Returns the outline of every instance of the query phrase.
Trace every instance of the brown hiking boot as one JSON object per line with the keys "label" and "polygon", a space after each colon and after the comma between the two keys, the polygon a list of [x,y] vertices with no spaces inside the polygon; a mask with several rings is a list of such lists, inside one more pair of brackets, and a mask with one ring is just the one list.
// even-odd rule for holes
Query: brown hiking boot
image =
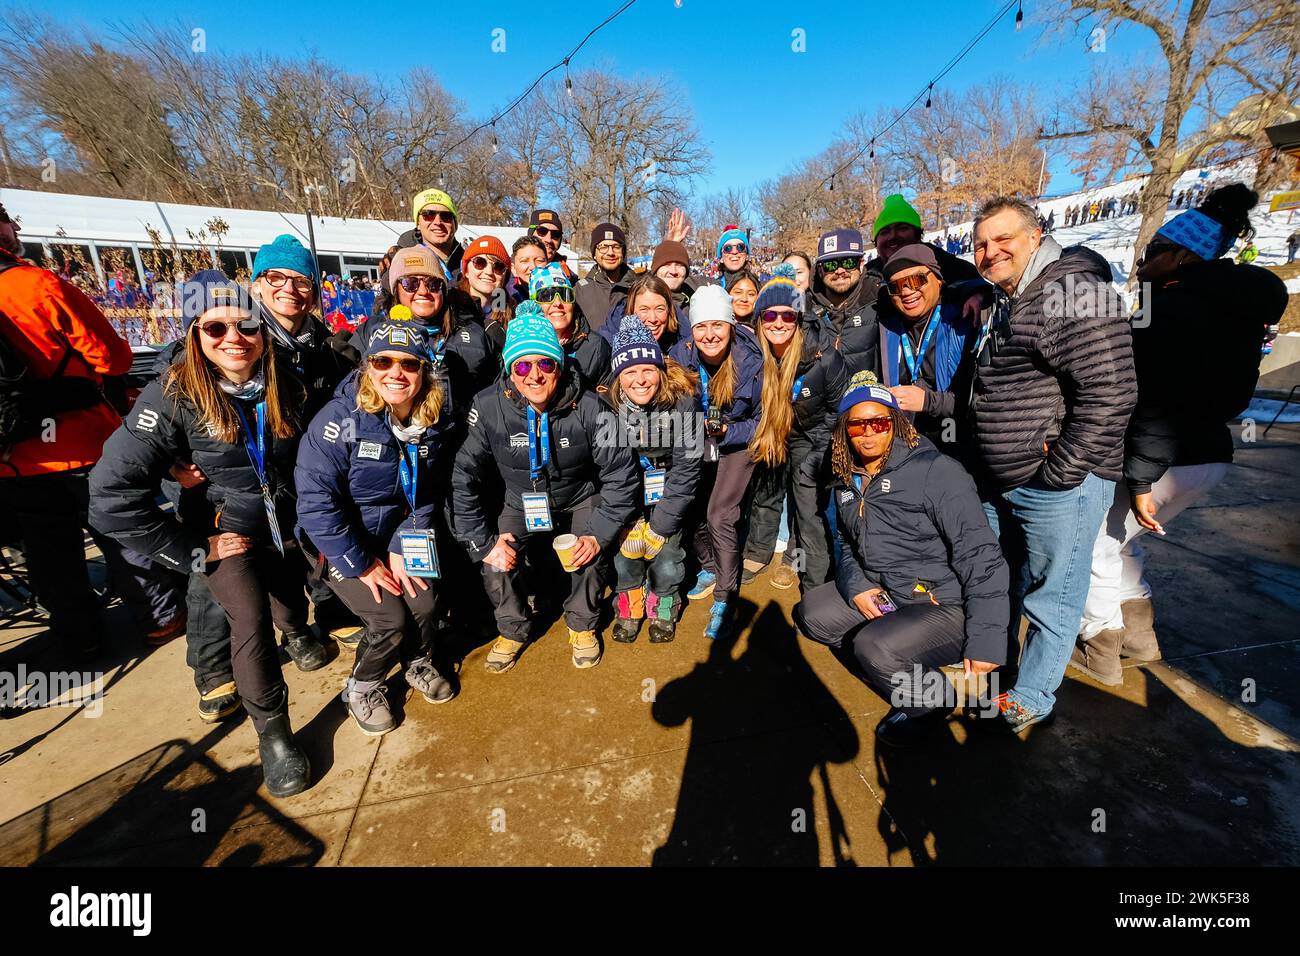
{"label": "brown hiking boot", "polygon": [[1150,599],[1136,599],[1121,603],[1121,608],[1124,624],[1124,637],[1121,647],[1121,655],[1131,659],[1146,662],[1153,662],[1161,659],[1161,653],[1154,627],[1154,609]]}
{"label": "brown hiking boot", "polygon": [[1070,661],[1070,666],[1108,687],[1123,684],[1123,671],[1119,655],[1120,645],[1124,638],[1124,631],[1120,629],[1111,629],[1100,632],[1087,641],[1077,640]]}

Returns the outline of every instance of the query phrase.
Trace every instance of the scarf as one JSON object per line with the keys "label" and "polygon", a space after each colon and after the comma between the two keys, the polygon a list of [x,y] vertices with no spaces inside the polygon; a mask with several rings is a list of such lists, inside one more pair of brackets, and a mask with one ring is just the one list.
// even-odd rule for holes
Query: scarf
{"label": "scarf", "polygon": [[265,392],[265,371],[260,369],[255,375],[244,383],[236,384],[224,378],[218,379],[218,385],[224,393],[238,400],[249,401],[256,401],[261,399]]}

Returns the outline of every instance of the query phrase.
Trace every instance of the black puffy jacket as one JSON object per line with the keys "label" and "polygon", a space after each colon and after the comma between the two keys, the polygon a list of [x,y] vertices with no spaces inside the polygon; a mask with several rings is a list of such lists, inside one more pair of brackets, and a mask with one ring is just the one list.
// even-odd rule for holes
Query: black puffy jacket
{"label": "black puffy jacket", "polygon": [[1124,309],[1110,283],[1110,267],[1100,255],[1080,245],[1064,249],[1047,236],[1030,261],[1014,299],[998,290],[991,318],[991,332],[977,359],[970,405],[980,481],[994,491],[1010,490],[1037,478],[1049,488],[1076,488],[1091,472],[1113,482],[1121,476],[1124,435],[1136,398],[1130,327]]}
{"label": "black puffy jacket", "polygon": [[845,391],[850,376],[842,356],[835,348],[835,337],[827,325],[807,314],[800,318],[804,336],[803,348],[796,374],[796,383],[800,386],[794,397],[794,432],[807,437],[815,450],[826,448],[838,417],[838,404]]}
{"label": "black puffy jacket", "polygon": [[962,604],[965,616],[964,657],[995,664],[1005,664],[1008,654],[1009,572],[997,540],[988,523],[972,479],[956,460],[940,452],[923,436],[915,450],[896,438],[884,469],[859,490],[856,484],[847,486],[837,479],[832,486],[842,543],[836,577],[837,587],[847,602],[869,589],[882,586],[898,607],[917,603]]}
{"label": "black puffy jacket", "polygon": [[647,518],[652,531],[666,538],[678,532],[697,491],[704,451],[704,426],[698,403],[693,395],[683,395],[673,407],[644,409],[629,404],[623,409],[610,408],[603,414],[610,423],[606,430],[618,429],[623,443],[632,450],[640,465],[639,474],[643,474],[646,461],[652,467],[666,470],[661,500],[652,505],[644,505],[644,494],[638,499],[639,513]]}
{"label": "black puffy jacket", "polygon": [[877,298],[880,287],[878,278],[865,270],[857,286],[840,305],[833,305],[825,295],[821,275],[816,277],[808,298],[809,310],[830,329],[835,338],[836,347],[844,360],[849,376],[863,370],[876,370],[879,362],[879,334],[877,318]]}
{"label": "black puffy jacket", "polygon": [[[90,476],[90,526],[138,553],[148,555],[166,567],[188,573],[197,555],[207,552],[207,538],[218,531],[243,534],[264,545],[272,541],[257,475],[242,440],[229,444],[211,436],[191,402],[166,397],[161,379],[147,386],[118,430],[106,442],[103,455]],[[282,540],[290,542],[296,520],[296,498],[293,481],[300,434],[280,439],[268,431],[265,437],[268,484],[275,507]],[[202,525],[187,514],[184,524],[172,513],[163,512],[156,499],[159,484],[177,460],[196,464],[208,479],[202,490],[216,522]],[[298,385],[288,364],[277,356],[280,379]],[[255,402],[242,402],[248,422],[255,427]],[[300,395],[292,400],[293,409],[304,407]]]}
{"label": "black puffy jacket", "polygon": [[584,387],[593,391],[609,379],[611,368],[611,351],[610,342],[600,335],[592,331],[583,315],[575,311],[575,332],[563,346],[570,365],[578,370],[583,379]]}
{"label": "black puffy jacket", "polygon": [[1268,270],[1223,259],[1186,264],[1155,290],[1133,323],[1133,347],[1139,398],[1127,431],[1124,476],[1133,494],[1146,493],[1170,466],[1232,461],[1234,446],[1228,424],[1250,404],[1258,380],[1261,346],[1267,326],[1278,322],[1289,301],[1285,283]]}
{"label": "black puffy jacket", "polygon": [[452,478],[455,533],[474,561],[481,561],[496,543],[495,517],[485,513],[481,494],[491,475],[499,475],[505,487],[505,507],[513,511],[523,511],[521,495],[535,491],[548,493],[552,514],[569,511],[594,495],[600,498],[591,520],[590,533],[606,548],[634,515],[643,498],[638,460],[630,448],[602,439],[601,416],[609,407],[584,386],[575,369],[567,368],[548,409],[551,458],[536,483],[530,477],[527,404],[506,375],[476,396],[469,411],[467,435],[456,456]]}
{"label": "black puffy jacket", "polygon": [[[748,326],[734,325],[731,351],[736,375],[731,404],[722,410],[722,420],[728,427],[717,447],[724,453],[737,451],[747,446],[754,434],[761,414],[761,400],[763,380],[763,358],[756,337]],[[670,357],[696,375],[700,374],[701,357],[693,339],[682,339],[672,348]],[[696,396],[702,399],[702,382]]]}

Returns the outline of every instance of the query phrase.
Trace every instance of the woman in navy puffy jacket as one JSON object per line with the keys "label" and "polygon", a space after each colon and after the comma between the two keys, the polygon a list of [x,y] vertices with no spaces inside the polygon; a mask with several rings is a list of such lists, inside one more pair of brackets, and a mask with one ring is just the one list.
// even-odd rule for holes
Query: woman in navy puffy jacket
{"label": "woman in navy puffy jacket", "polygon": [[433,704],[454,698],[457,688],[433,664],[433,648],[439,593],[439,547],[449,540],[442,510],[447,499],[447,470],[439,460],[446,452],[448,389],[428,359],[423,331],[411,325],[383,322],[369,327],[362,368],[342,384],[333,399],[318,413],[302,438],[295,475],[298,491],[298,535],[307,554],[315,558],[314,576],[323,579],[367,626],[342,698],[363,734],[384,735],[396,725],[382,686],[394,663],[404,662],[406,682]]}

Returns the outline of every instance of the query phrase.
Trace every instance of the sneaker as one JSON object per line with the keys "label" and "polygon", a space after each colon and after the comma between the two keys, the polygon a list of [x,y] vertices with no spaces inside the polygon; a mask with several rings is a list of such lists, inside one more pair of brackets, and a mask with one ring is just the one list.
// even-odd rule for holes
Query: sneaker
{"label": "sneaker", "polygon": [[891,747],[902,748],[922,743],[935,729],[946,721],[949,713],[948,709],[940,708],[921,714],[909,714],[897,708],[891,708],[890,712],[877,724],[875,731],[877,740],[883,745]]}
{"label": "sneaker", "polygon": [[692,600],[700,600],[705,598],[712,594],[716,580],[716,574],[705,570],[701,570],[694,586],[688,594],[688,598]]}
{"label": "sneaker", "polygon": [[1018,734],[1036,723],[1047,723],[1054,719],[1054,711],[1043,714],[1034,714],[1011,699],[1007,691],[992,698],[998,709],[997,717],[979,719],[976,725],[997,733]]}
{"label": "sneaker", "polygon": [[198,705],[198,711],[200,718],[206,722],[215,722],[233,714],[240,709],[240,701],[235,683],[231,680],[201,694]]}
{"label": "sneaker", "polygon": [[524,646],[524,643],[499,636],[489,652],[485,664],[485,668],[489,673],[498,674],[503,673],[513,667]]}
{"label": "sneaker", "polygon": [[389,703],[383,691],[382,681],[377,680],[362,682],[349,678],[341,697],[352,717],[363,734],[370,736],[380,736],[391,731],[396,725]]}
{"label": "sneaker", "polygon": [[706,637],[712,640],[718,639],[726,625],[730,605],[726,602],[715,601],[711,607],[709,621],[704,633]]}
{"label": "sneaker", "polygon": [[426,701],[432,704],[439,704],[447,702],[457,696],[458,691],[454,682],[440,674],[429,657],[425,656],[412,661],[405,671],[405,678],[408,685],[422,695]]}
{"label": "sneaker", "polygon": [[649,641],[652,643],[668,643],[673,641],[675,637],[675,625],[673,621],[657,620],[651,620],[649,627]]}
{"label": "sneaker", "polygon": [[791,566],[782,562],[772,573],[770,582],[772,587],[776,589],[789,589],[798,583],[798,576]]}
{"label": "sneaker", "polygon": [[631,643],[636,641],[643,621],[638,618],[618,618],[614,623],[612,636],[615,641],[623,643]]}
{"label": "sneaker", "polygon": [[175,638],[185,633],[187,626],[187,618],[182,616],[168,626],[145,633],[145,641],[151,647],[159,647],[169,642]]}
{"label": "sneaker", "polygon": [[572,650],[572,658],[574,666],[580,669],[591,668],[600,662],[602,654],[601,646],[594,630],[576,631],[569,628],[569,640]]}
{"label": "sneaker", "polygon": [[330,659],[327,647],[309,631],[299,634],[285,634],[283,649],[301,672],[309,672],[326,666]]}
{"label": "sneaker", "polygon": [[329,630],[329,636],[343,647],[354,650],[359,646],[364,630],[364,626],[354,625],[335,627]]}
{"label": "sneaker", "polygon": [[765,569],[765,565],[753,559],[745,559],[743,563],[742,577],[741,579],[743,585],[751,582]]}

